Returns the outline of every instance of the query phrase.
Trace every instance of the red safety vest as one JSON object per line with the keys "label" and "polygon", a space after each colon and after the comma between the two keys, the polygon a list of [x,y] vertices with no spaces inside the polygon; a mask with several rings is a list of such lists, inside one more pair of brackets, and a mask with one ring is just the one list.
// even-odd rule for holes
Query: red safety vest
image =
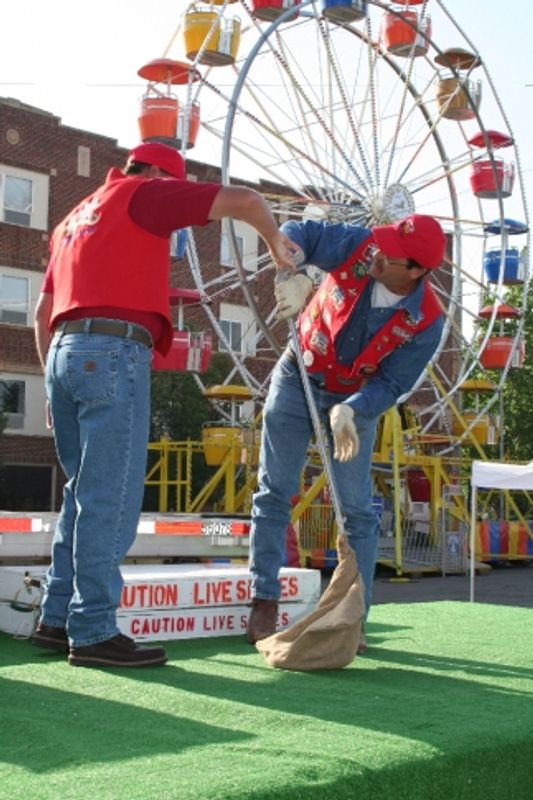
{"label": "red safety vest", "polygon": [[127,212],[130,200],[144,178],[126,177],[119,170],[113,169],[109,173],[105,184],[79,204],[54,230],[51,245],[52,271],[54,290],[50,325],[53,330],[55,318],[74,308],[113,307],[160,314],[164,321],[163,333],[155,346],[164,354],[169,350],[173,335],[169,304],[169,239],[152,234],[134,223]]}
{"label": "red safety vest", "polygon": [[335,341],[338,335],[347,322],[369,281],[366,252],[373,239],[369,237],[361,243],[343,264],[328,274],[299,319],[298,327],[300,346],[308,373],[324,373],[326,390],[334,392],[352,393],[360,389],[366,380],[378,371],[380,362],[399,346],[409,341],[442,315],[441,307],[434,291],[428,281],[424,281],[420,321],[413,319],[406,309],[398,309],[379,330],[350,365],[339,364],[336,359]]}

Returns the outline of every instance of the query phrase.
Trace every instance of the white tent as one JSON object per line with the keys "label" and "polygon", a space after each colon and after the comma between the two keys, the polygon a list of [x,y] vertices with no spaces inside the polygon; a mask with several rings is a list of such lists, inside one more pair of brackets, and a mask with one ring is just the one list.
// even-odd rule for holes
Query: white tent
{"label": "white tent", "polygon": [[471,481],[472,490],[471,501],[470,550],[470,601],[474,601],[475,557],[475,539],[477,516],[477,489],[481,487],[498,489],[502,491],[509,490],[533,490],[533,461],[526,465],[519,465],[499,462],[473,461]]}

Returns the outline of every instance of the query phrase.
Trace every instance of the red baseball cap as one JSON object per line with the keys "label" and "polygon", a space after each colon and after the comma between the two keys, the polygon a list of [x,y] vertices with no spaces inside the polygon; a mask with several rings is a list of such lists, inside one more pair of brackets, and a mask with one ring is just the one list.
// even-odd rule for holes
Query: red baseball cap
{"label": "red baseball cap", "polygon": [[155,166],[168,173],[175,178],[182,179],[186,178],[185,164],[184,160],[179,152],[174,147],[157,142],[147,142],[136,146],[130,151],[128,163],[135,161]]}
{"label": "red baseball cap", "polygon": [[425,269],[434,269],[440,265],[444,257],[446,245],[446,239],[439,222],[430,216],[414,214],[392,224],[373,227],[373,237],[380,250],[387,256],[394,258],[401,258],[412,259]]}

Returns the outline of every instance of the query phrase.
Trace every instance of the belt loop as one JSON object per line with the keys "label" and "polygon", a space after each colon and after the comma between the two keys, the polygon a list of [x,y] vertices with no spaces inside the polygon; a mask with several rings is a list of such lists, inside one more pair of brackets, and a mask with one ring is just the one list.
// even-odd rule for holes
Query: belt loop
{"label": "belt loop", "polygon": [[125,338],[130,339],[132,338],[133,331],[133,327],[132,323],[128,322],[126,324],[126,334]]}
{"label": "belt loop", "polygon": [[92,319],[87,317],[84,321],[84,333],[89,334],[91,330]]}

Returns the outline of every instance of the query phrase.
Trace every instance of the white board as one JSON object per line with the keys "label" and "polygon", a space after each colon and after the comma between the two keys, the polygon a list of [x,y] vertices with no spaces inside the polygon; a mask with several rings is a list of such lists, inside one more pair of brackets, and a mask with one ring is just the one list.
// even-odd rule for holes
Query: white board
{"label": "white board", "polygon": [[[124,585],[116,621],[123,633],[139,640],[163,640],[228,635],[240,635],[244,632],[250,611],[251,579],[248,567],[228,564],[181,564],[177,565],[126,565],[122,567]],[[14,635],[29,636],[39,615],[41,597],[46,567],[0,566],[0,630]],[[281,594],[277,629],[283,629],[314,609],[320,597],[321,584],[320,571],[287,567],[280,570]]]}

